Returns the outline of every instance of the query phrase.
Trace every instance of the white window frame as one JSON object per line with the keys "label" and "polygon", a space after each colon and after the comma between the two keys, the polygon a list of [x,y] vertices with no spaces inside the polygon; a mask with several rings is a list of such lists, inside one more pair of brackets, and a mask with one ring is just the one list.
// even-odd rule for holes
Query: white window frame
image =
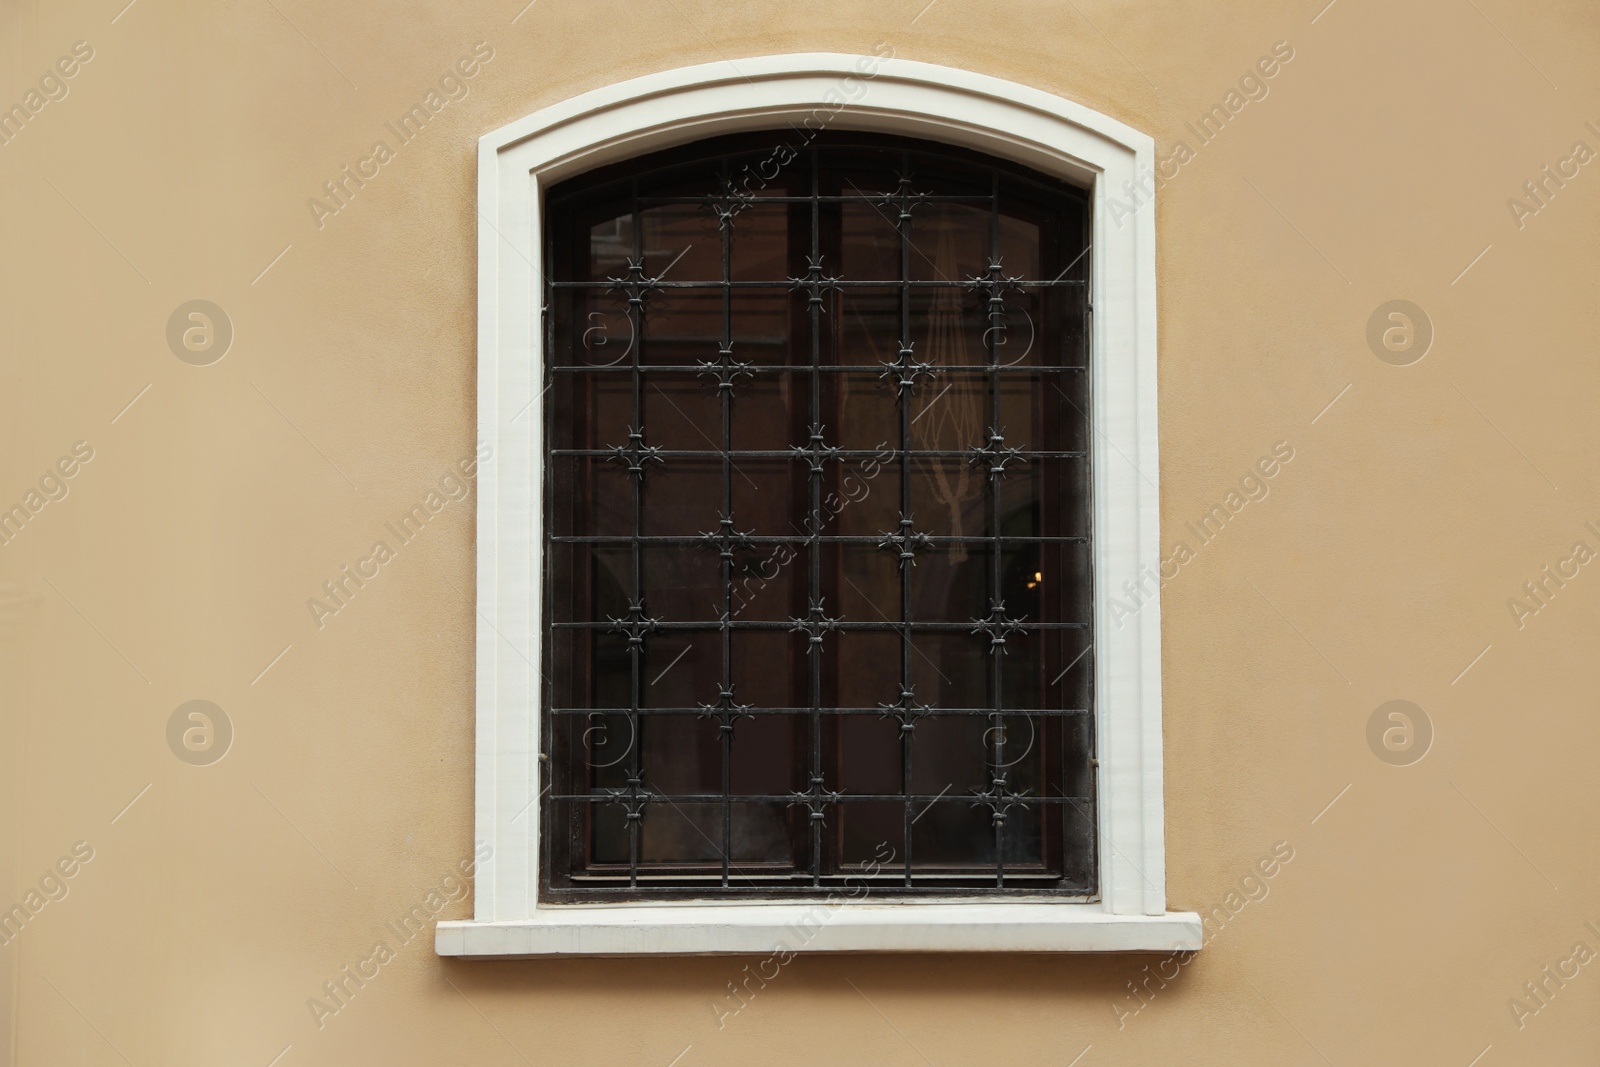
{"label": "white window frame", "polygon": [[[1109,598],[1159,569],[1155,218],[1153,208],[1110,211],[1110,198],[1148,184],[1155,165],[1153,138],[1073,102],[1028,87],[963,70],[878,56],[803,54],[740,59],[653,74],[583,94],[483,136],[479,153],[478,435],[496,448],[478,483],[476,838],[494,848],[476,883],[474,919],[438,923],[437,953],[464,957],[770,953],[781,943],[791,951],[1106,951],[1199,949],[1202,929],[1197,914],[1165,910],[1159,603],[1152,599],[1133,617],[1113,621]],[[697,901],[555,904],[539,901],[542,498],[542,202],[550,185],[590,169],[714,135],[818,123],[820,114],[829,127],[919,137],[1005,157],[1088,188],[1095,199],[1092,264],[1093,495],[1100,896],[1088,902],[1017,899]]]}

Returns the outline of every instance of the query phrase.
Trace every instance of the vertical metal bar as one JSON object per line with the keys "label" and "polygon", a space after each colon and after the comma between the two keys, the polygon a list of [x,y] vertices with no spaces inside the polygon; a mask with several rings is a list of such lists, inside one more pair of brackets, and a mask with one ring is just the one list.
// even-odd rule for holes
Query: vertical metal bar
{"label": "vertical metal bar", "polygon": [[[911,714],[909,694],[912,688],[911,667],[912,638],[910,624],[910,567],[903,560],[899,568],[901,581],[901,688],[903,708],[901,724],[903,810],[903,883],[908,889],[912,884],[912,836],[913,832],[912,789],[913,732],[907,728]],[[897,221],[900,232],[900,347],[904,349],[915,346],[911,335],[910,238],[911,221],[908,206],[901,204]],[[899,444],[901,456],[901,516],[911,517],[910,410],[914,389],[900,389],[899,419]],[[910,152],[901,151],[901,195],[909,198],[911,173]]]}
{"label": "vertical metal bar", "polygon": [[[821,605],[821,464],[814,464],[810,475],[809,592],[812,605]],[[811,679],[812,731],[811,788],[820,794],[822,789],[822,645],[813,645],[809,654]],[[821,432],[821,305],[815,294],[808,304],[811,338],[811,392],[810,403],[813,432]],[[820,263],[820,249],[819,154],[815,148],[808,150],[810,161],[810,263]],[[811,817],[812,885],[820,886],[822,854],[822,820]],[[821,804],[820,795],[813,803]],[[819,279],[822,272],[813,271]]]}
{"label": "vertical metal bar", "polygon": [[[642,673],[643,643],[630,640],[630,735],[634,740],[629,756],[629,789],[632,794],[627,807],[629,838],[629,886],[638,887],[641,818],[634,817],[640,773]],[[636,340],[632,353],[632,430],[642,430],[643,389],[641,363],[644,334],[642,304],[630,300],[629,313],[633,334]],[[641,603],[644,593],[640,544],[643,482],[642,477],[631,477],[632,509],[631,538],[632,600]],[[640,263],[642,276],[643,253],[642,220],[639,205],[638,178],[630,180],[630,212],[634,261]]]}
{"label": "vertical metal bar", "polygon": [[[732,722],[731,698],[723,697],[722,739],[722,887],[729,887],[731,856],[731,768]],[[723,593],[723,609],[721,627],[722,661],[722,693],[732,692],[731,663],[732,560],[728,552],[724,550],[721,554],[721,582]],[[731,421],[732,389],[720,388],[722,425],[722,515],[732,519],[731,486]],[[731,352],[731,249],[733,220],[729,217],[721,224],[723,348]],[[728,163],[725,157],[720,164],[722,182],[727,183]],[[724,531],[731,533],[734,527],[729,526]]]}
{"label": "vertical metal bar", "polygon": [[[1002,669],[1003,643],[991,643],[994,727],[991,731],[991,790],[1003,791],[995,782],[1003,773],[1005,730],[1003,714]],[[1001,433],[1001,393],[1000,356],[997,331],[1004,328],[1003,305],[990,293],[988,328],[985,333],[986,356],[990,365],[991,389],[991,433]],[[1001,605],[1003,589],[1001,475],[990,473],[992,538],[991,589],[993,605]],[[999,236],[999,172],[994,171],[991,181],[990,263],[1000,263]],[[1004,888],[1004,811],[996,812],[1002,816],[993,820],[995,840],[996,887]],[[1004,274],[1001,270],[991,269],[990,275]],[[997,803],[1007,803],[1003,798],[996,797]]]}

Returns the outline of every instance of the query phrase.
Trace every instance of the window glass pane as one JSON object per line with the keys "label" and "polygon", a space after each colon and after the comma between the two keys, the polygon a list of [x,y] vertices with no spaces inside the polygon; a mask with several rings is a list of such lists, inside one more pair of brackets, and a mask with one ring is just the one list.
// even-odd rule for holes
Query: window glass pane
{"label": "window glass pane", "polygon": [[912,281],[934,281],[955,285],[984,273],[992,257],[992,210],[986,205],[950,202],[937,202],[917,209],[913,215],[909,238],[909,271]]}
{"label": "window glass pane", "polygon": [[867,860],[883,864],[874,893],[1095,892],[1092,588],[1083,194],[1014,165],[920,142],[826,132],[783,154],[783,131],[697,144],[579,177],[547,196],[549,343],[545,404],[545,710],[547,878],[540,891],[554,898],[825,893]]}
{"label": "window glass pane", "polygon": [[699,281],[720,281],[723,276],[722,245],[716,216],[704,205],[698,203],[684,204],[674,203],[640,208],[640,215],[645,273],[650,276],[676,282]]}

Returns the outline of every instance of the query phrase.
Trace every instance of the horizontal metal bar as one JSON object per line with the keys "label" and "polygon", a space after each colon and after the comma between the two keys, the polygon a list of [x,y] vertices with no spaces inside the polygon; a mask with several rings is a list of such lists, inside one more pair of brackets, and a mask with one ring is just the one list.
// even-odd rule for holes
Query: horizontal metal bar
{"label": "horizontal metal bar", "polygon": [[[834,620],[826,629],[838,631],[899,633],[908,628],[913,634],[921,632],[973,633],[977,623],[895,622],[874,623]],[[655,621],[650,629],[665,631],[679,631],[720,632],[725,628],[731,631],[793,631],[797,627],[790,621],[731,621],[724,623],[713,620],[703,622]],[[1088,627],[1089,623],[1041,622],[1022,621],[1014,624],[1016,631],[1082,630]],[[601,630],[617,630],[612,622],[551,622],[552,627],[566,629]]]}
{"label": "horizontal metal bar", "polygon": [[[622,291],[628,288],[640,288],[648,290],[700,290],[716,292],[732,289],[757,289],[801,293],[812,287],[822,289],[869,288],[883,290],[887,293],[898,293],[903,289],[955,289],[972,291],[979,286],[971,280],[919,280],[897,281],[886,279],[799,279],[798,284],[786,279],[758,280],[683,280],[673,281],[646,277],[638,280],[552,281],[548,283],[554,289]],[[1062,278],[1046,280],[1008,279],[1002,279],[1009,288],[1073,288],[1087,286],[1087,280]]]}
{"label": "horizontal metal bar", "polygon": [[[770,884],[812,882],[811,872],[796,869],[787,864],[743,864],[733,863],[729,873],[745,882],[765,880]],[[959,881],[994,881],[994,868],[946,864],[912,867],[913,879],[929,883]],[[704,864],[661,864],[640,864],[641,878],[670,879],[690,883],[705,881],[720,881],[720,871],[708,871]],[[846,866],[841,873],[821,875],[825,878],[848,878],[890,886],[904,883],[904,863],[885,863],[880,865],[878,875]],[[615,882],[626,870],[620,865],[594,864],[586,871],[573,873],[570,877],[575,884]],[[1036,865],[1017,868],[1020,879],[1034,881],[1059,881],[1063,875]],[[750,892],[748,888],[729,886],[727,890]],[[1007,866],[1006,877],[1011,879],[1013,868]],[[605,873],[616,869],[617,875]]]}
{"label": "horizontal metal bar", "polygon": [[748,206],[765,203],[851,203],[880,204],[886,201],[899,201],[908,200],[914,205],[938,203],[975,203],[987,205],[993,201],[992,194],[913,194],[909,197],[899,193],[869,193],[860,192],[853,194],[819,194],[811,196],[773,194],[769,195],[754,194],[746,196],[705,194],[697,196],[657,196],[641,195],[638,200],[639,206],[663,206],[676,204],[710,206],[739,202]]}
{"label": "horizontal metal bar", "polygon": [[[668,547],[709,547],[706,534],[689,535],[639,535],[550,536],[546,539],[553,543],[601,545],[630,545],[635,543]],[[875,535],[824,535],[809,537],[803,534],[789,535],[745,535],[745,539],[752,544],[790,545],[821,544],[861,545],[880,547],[885,536],[898,530]],[[1004,545],[1018,543],[1041,544],[1072,543],[1089,543],[1090,537],[1065,535],[1033,536],[1005,535]],[[958,536],[929,534],[926,539],[930,545],[953,545],[957,544],[994,546],[993,536]]]}
{"label": "horizontal metal bar", "polygon": [[[689,715],[716,717],[721,714],[721,708],[708,708],[697,705],[692,707],[588,708],[559,707],[546,709],[551,715],[623,715],[638,714],[644,716]],[[1010,717],[1064,717],[1091,714],[1090,709],[1080,708],[1042,709],[1007,708],[998,714]],[[819,710],[825,715],[870,715],[882,717],[892,717],[902,710],[896,707],[823,707]],[[805,707],[751,707],[738,710],[737,716],[796,716],[812,714],[816,709]],[[919,717],[965,716],[969,717],[997,715],[993,707],[973,708],[946,708],[931,706]]]}
{"label": "horizontal metal bar", "polygon": [[[726,798],[738,803],[779,803],[803,806],[813,803],[826,805],[869,802],[901,803],[908,801],[926,804],[931,807],[934,803],[985,805],[984,799],[974,794],[884,794],[829,794],[819,797],[814,793],[798,796],[787,794],[745,794],[729,793]],[[624,791],[620,800],[637,799],[653,805],[657,802],[675,804],[721,804],[725,798],[723,793],[685,794],[665,794],[642,789],[635,795]],[[1008,796],[1007,801],[1010,806],[1073,804],[1089,803],[1094,797],[1034,796]],[[581,803],[612,803],[620,801],[618,797],[603,792],[594,794],[547,794],[547,800]]]}
{"label": "horizontal metal bar", "polygon": [[[613,364],[576,364],[547,366],[547,370],[558,373],[610,373],[631,377],[636,370],[641,374],[683,374],[702,375],[709,369],[721,369],[722,364],[641,364],[637,369],[626,363],[620,362]],[[985,374],[999,372],[1020,376],[1035,373],[1081,373],[1088,369],[1084,366],[1001,364],[928,365],[935,373],[929,384],[945,373]],[[798,364],[771,365],[751,363],[742,369],[754,374],[810,374],[816,371],[838,374],[845,373],[882,375],[886,370],[893,369],[893,363],[824,365],[819,368]],[[714,339],[654,338],[655,344],[720,344]]]}
{"label": "horizontal metal bar", "polygon": [[[816,453],[811,450],[740,450],[720,451],[659,448],[649,454],[665,460],[674,458],[687,459],[782,459],[810,463]],[[881,457],[887,462],[894,458],[970,459],[980,450],[974,445],[970,450],[869,450],[826,449],[820,454],[823,459],[846,459]],[[1089,454],[1084,451],[1067,451],[1007,450],[1006,454],[1014,459],[1083,459]],[[558,456],[608,458],[618,454],[614,448],[590,449],[557,449],[548,450],[547,455]]]}

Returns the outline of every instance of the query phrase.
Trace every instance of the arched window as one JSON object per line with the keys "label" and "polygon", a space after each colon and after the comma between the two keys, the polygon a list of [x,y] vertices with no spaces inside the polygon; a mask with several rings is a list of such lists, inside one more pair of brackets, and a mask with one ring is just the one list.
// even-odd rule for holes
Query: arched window
{"label": "arched window", "polygon": [[479,161],[479,431],[489,456],[478,484],[476,833],[483,852],[472,920],[439,923],[437,951],[462,956],[810,951],[1047,951],[1199,948],[1199,917],[1166,911],[1161,764],[1159,461],[1156,416],[1154,141],[1070,100],[971,72],[877,56],[806,55],[749,58],[652,74],[558,103],[482,138]]}
{"label": "arched window", "polygon": [[880,896],[1019,890],[1089,896],[1095,889],[1087,351],[1088,203],[1082,189],[1019,166],[920,140],[786,129],[697,143],[572,178],[548,193],[545,538],[548,688],[543,749],[550,757],[548,896],[823,894],[852,878]]}

